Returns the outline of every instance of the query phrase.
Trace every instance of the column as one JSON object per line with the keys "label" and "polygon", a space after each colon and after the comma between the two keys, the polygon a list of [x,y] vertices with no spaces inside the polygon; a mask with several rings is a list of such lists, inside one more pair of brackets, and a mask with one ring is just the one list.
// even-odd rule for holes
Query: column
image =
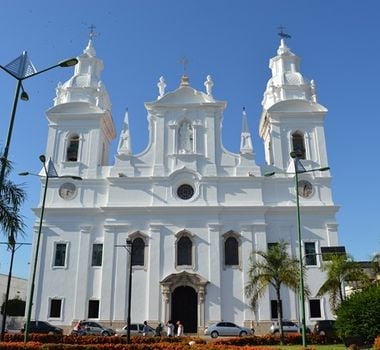
{"label": "column", "polygon": [[115,236],[114,245],[114,262],[115,266],[114,271],[114,278],[112,282],[113,294],[113,300],[111,305],[113,309],[113,318],[115,323],[123,324],[124,325],[127,318],[128,307],[127,303],[128,297],[128,275],[129,253],[126,248],[126,241],[128,234],[129,225],[114,225],[107,225],[107,230],[111,231],[111,226]]}
{"label": "column", "polygon": [[220,224],[209,224],[208,227],[209,255],[209,278],[210,284],[207,291],[207,302],[209,309],[209,321],[216,321],[222,319],[221,309],[221,305],[223,304],[222,296],[221,265],[222,261],[221,252],[221,236],[220,232],[221,226]]}
{"label": "column", "polygon": [[[270,300],[269,289],[267,289],[264,294],[260,299],[255,314],[257,322],[264,320],[270,320],[271,318]],[[267,245],[266,224],[254,224],[253,227],[254,247],[253,247],[255,251],[259,250],[266,251],[267,249]]]}
{"label": "column", "polygon": [[115,233],[112,227],[105,225],[104,230],[102,268],[100,287],[100,309],[99,316],[100,322],[110,322],[114,319],[113,308],[114,300],[115,300],[113,284],[115,271],[114,272],[115,249],[116,251]]}
{"label": "column", "polygon": [[166,324],[167,321],[171,318],[170,315],[170,295],[171,295],[169,286],[162,286],[162,294],[164,306],[163,318],[164,323]]}
{"label": "column", "polygon": [[161,260],[161,254],[164,249],[161,246],[161,232],[163,225],[150,224],[150,235],[149,244],[146,250],[146,258],[149,260],[147,265],[148,269],[146,276],[147,276],[147,296],[146,294],[147,316],[149,321],[161,321],[160,317],[161,305],[160,280],[161,278],[160,272]]}
{"label": "column", "polygon": [[76,275],[74,296],[73,309],[73,319],[78,320],[88,317],[86,313],[88,302],[88,269],[90,250],[90,235],[92,230],[92,226],[88,225],[89,226],[81,226],[78,235],[77,254],[78,258],[77,262]]}

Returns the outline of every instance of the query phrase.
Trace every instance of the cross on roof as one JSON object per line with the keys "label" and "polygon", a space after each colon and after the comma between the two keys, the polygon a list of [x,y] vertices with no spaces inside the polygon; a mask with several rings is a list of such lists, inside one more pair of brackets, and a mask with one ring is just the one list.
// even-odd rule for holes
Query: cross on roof
{"label": "cross on roof", "polygon": [[183,66],[183,71],[185,74],[187,70],[187,66],[189,62],[189,61],[186,56],[182,57],[180,60],[180,64],[184,65]]}

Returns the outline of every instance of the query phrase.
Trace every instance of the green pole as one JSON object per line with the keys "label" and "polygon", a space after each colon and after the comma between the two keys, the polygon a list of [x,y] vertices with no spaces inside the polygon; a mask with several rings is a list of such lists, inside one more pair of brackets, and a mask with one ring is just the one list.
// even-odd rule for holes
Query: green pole
{"label": "green pole", "polygon": [[300,309],[301,323],[302,341],[302,345],[305,349],[306,345],[306,330],[305,309],[304,282],[303,271],[302,248],[301,224],[300,217],[299,193],[298,186],[298,170],[297,163],[298,159],[294,157],[295,177],[296,200],[297,214],[298,238],[299,258],[300,280],[300,292],[299,290],[300,298]]}
{"label": "green pole", "polygon": [[41,208],[41,212],[39,226],[35,251],[34,258],[33,268],[33,272],[31,282],[30,293],[28,301],[27,316],[25,325],[24,336],[24,342],[27,342],[29,337],[29,326],[31,318],[31,314],[33,303],[35,284],[36,273],[38,260],[39,252],[40,241],[42,233],[42,226],[45,207],[46,198],[49,178],[45,164],[44,162],[45,176],[45,184],[42,204]]}

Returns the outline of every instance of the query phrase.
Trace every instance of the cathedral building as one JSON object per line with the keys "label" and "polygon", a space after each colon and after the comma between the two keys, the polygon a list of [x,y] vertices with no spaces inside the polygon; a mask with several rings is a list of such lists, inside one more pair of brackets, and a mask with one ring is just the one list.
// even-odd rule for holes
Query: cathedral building
{"label": "cathedral building", "polygon": [[[131,323],[146,321],[153,326],[161,322],[181,320],[187,333],[201,332],[209,323],[222,320],[255,327],[261,332],[267,332],[272,319],[277,318],[277,305],[274,290],[268,289],[255,310],[250,309],[249,302],[244,293],[252,251],[263,250],[282,240],[288,243],[289,253],[296,258],[301,244],[304,264],[306,268],[305,281],[311,293],[305,301],[306,324],[310,325],[317,320],[333,318],[327,297],[318,297],[317,292],[325,278],[325,272],[321,271],[323,250],[339,246],[336,218],[338,207],[333,203],[330,171],[316,171],[299,174],[299,197],[296,192],[292,151],[298,150],[304,169],[315,169],[328,166],[324,124],[327,109],[317,101],[315,84],[301,75],[299,59],[281,39],[276,56],[270,59],[271,76],[264,91],[259,132],[265,148],[265,165],[257,164],[246,113],[243,109],[240,153],[232,153],[222,145],[221,127],[226,103],[213,95],[213,82],[211,76],[206,76],[204,85],[198,90],[191,86],[190,77],[182,76],[176,89],[168,92],[163,77],[158,82],[158,96],[152,96],[153,101],[145,103],[149,132],[149,141],[146,149],[137,155],[132,153],[128,112],[118,132],[112,118],[110,98],[101,79],[103,62],[98,58],[91,38],[78,60],[74,74],[67,82],[58,84],[54,105],[47,111],[48,131],[46,158],[51,160],[60,176],[79,175],[83,181],[53,177],[49,178],[33,306],[32,319],[47,320],[68,330],[76,320],[90,319],[115,328],[125,326],[129,310],[128,294],[131,289]],[[281,292],[284,319],[300,320],[299,294],[283,287]],[[301,243],[297,234],[296,205],[298,197],[301,210]],[[118,136],[117,154],[110,155],[110,144]],[[275,172],[274,177],[263,176],[268,172]]]}

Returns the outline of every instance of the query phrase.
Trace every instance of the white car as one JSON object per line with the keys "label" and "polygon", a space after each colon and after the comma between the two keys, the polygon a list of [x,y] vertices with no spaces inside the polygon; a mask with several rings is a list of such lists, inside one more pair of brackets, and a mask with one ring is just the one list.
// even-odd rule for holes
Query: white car
{"label": "white car", "polygon": [[[285,333],[299,333],[302,331],[301,330],[297,323],[288,320],[284,320],[282,321],[283,331]],[[270,333],[276,335],[280,334],[279,333],[279,322],[277,321],[273,321],[271,326],[270,329]],[[306,328],[306,333],[310,333],[310,329],[308,328]]]}
{"label": "white car", "polygon": [[[140,323],[131,323],[130,331],[130,335],[133,336],[139,335],[142,336],[143,334],[143,332],[144,324]],[[125,325],[124,327],[120,329],[116,329],[116,334],[117,336],[126,337],[127,335],[128,329],[128,325]],[[148,324],[149,329],[148,336],[154,336],[155,334],[155,330],[151,327]]]}
{"label": "white car", "polygon": [[249,329],[251,328],[237,326],[237,325],[231,322],[220,322],[207,326],[204,331],[204,335],[208,335],[212,337],[212,338],[216,338],[219,336],[242,336],[253,335],[254,333],[254,329]]}

